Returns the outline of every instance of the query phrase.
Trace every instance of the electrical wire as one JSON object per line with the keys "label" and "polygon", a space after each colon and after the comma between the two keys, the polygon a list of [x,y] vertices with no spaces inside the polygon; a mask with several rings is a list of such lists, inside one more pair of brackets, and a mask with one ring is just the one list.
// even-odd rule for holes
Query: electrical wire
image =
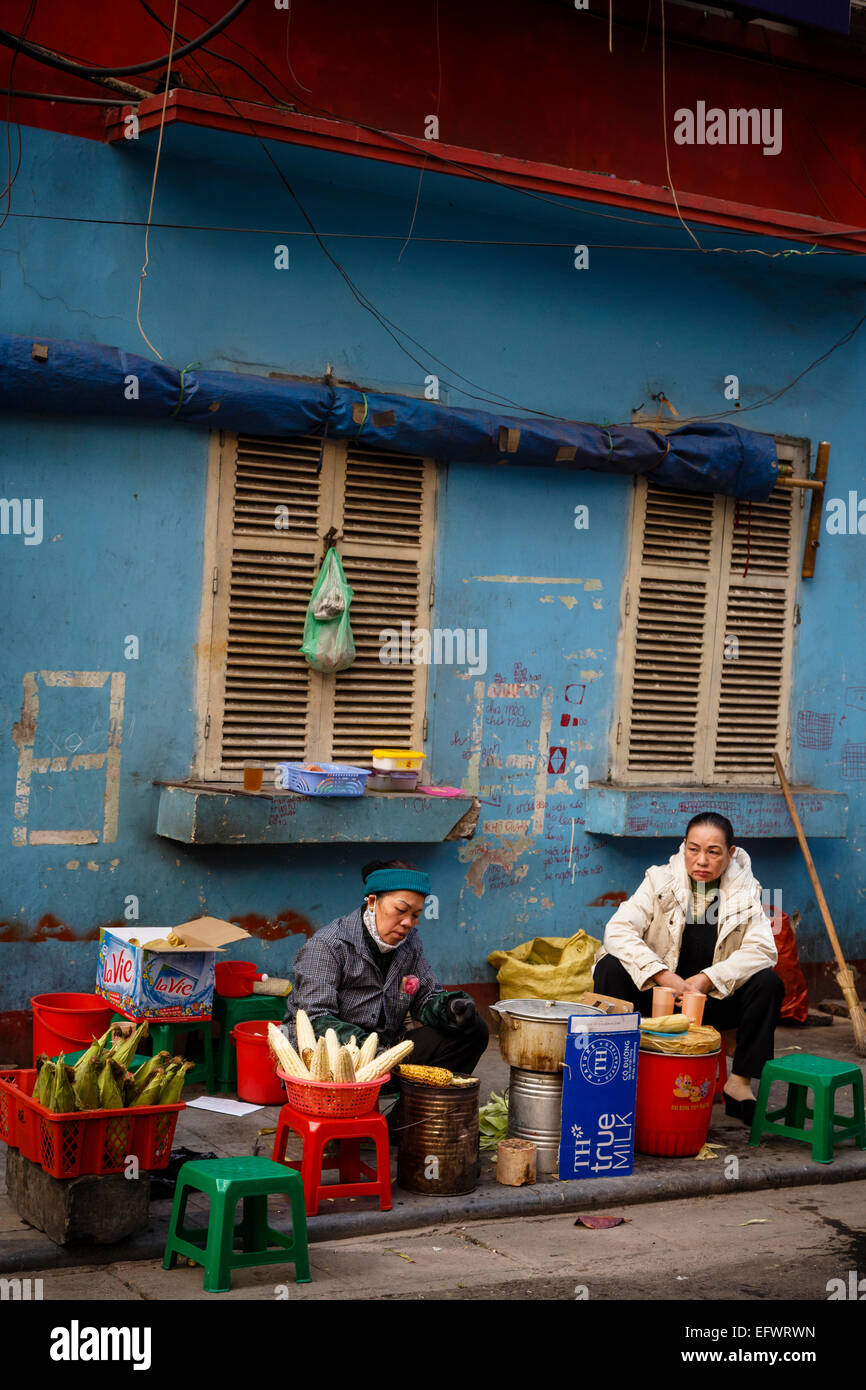
{"label": "electrical wire", "polygon": [[119,104],[117,98],[75,96],[49,93],[15,90],[0,87],[0,95],[9,95],[18,99],[35,100],[46,100],[54,103],[87,105],[111,108],[117,108]]}
{"label": "electrical wire", "polygon": [[152,60],[117,68],[83,65],[62,59],[51,51],[18,38],[4,30],[0,30],[0,44],[13,48],[31,58],[79,76],[120,77],[148,72],[169,63],[178,61],[183,57],[199,48],[221,32],[246,8],[251,0],[236,0],[236,4],[218,21],[199,37],[184,45],[175,52]]}
{"label": "electrical wire", "polygon": [[292,11],[291,8],[292,0],[288,0],[287,11],[285,56],[288,69],[294,82],[306,91],[310,92],[313,90],[301,83],[294,71],[291,60],[290,51],[290,38]]}
{"label": "electrical wire", "polygon": [[[6,124],[7,170],[7,183],[0,196],[6,200],[6,208],[0,220],[0,229],[4,226],[11,212],[12,200],[12,188],[20,173],[23,151],[21,131],[14,91],[12,87],[14,70],[18,55],[14,53],[11,60],[8,77]],[[30,0],[21,33],[22,38],[26,35],[35,14],[37,0]],[[17,138],[17,156],[14,175],[12,169],[12,151],[11,128],[13,111]]]}
{"label": "electrical wire", "polygon": [[[438,140],[442,82],[442,60],[441,56],[439,0],[434,0],[435,26],[438,67],[438,80],[435,116],[436,120],[436,137]],[[397,257],[399,263],[406,248],[411,241],[420,201],[423,177],[427,162],[427,156],[426,151],[419,173],[417,192],[409,229],[406,239]]]}
{"label": "electrical wire", "polygon": [[666,45],[665,22],[665,0],[660,0],[661,20],[661,63],[662,105],[664,149],[668,183],[678,219],[698,249],[703,250],[699,241],[682,217],[671,173],[669,154],[667,119],[666,86]]}
{"label": "electrical wire", "polygon": [[145,257],[139,279],[137,300],[136,321],[141,335],[159,360],[163,360],[162,356],[150,341],[142,326],[140,318],[143,282],[147,275],[147,269],[149,262],[149,234],[157,181],[161,154],[174,44],[176,35],[175,30],[177,16],[178,0],[174,0],[174,7],[170,43],[163,96],[163,102],[150,196],[145,234]]}
{"label": "electrical wire", "polygon": [[[468,246],[493,246],[505,248],[555,250],[572,249],[572,241],[548,241],[493,238],[474,238],[417,236],[412,239],[422,244]],[[259,227],[217,224],[195,224],[150,221],[151,228],[197,232],[211,232],[279,236],[314,239],[314,232],[298,230],[287,231],[284,227]],[[146,220],[86,217],[29,212],[13,213],[9,215],[14,218],[81,224],[138,228],[147,226]],[[649,245],[641,243],[588,243],[588,250],[613,250],[681,254],[695,254],[697,249],[690,246]],[[319,231],[322,238],[364,241],[404,241],[403,233],[378,233]],[[796,252],[755,252],[770,257],[785,257],[796,253],[812,257],[829,256],[839,259],[855,258],[866,253],[828,249],[824,251]],[[735,248],[718,247],[712,249],[718,253],[740,254]]]}
{"label": "electrical wire", "polygon": [[[286,105],[272,92],[270,88],[241,64],[226,55],[222,54],[211,48],[204,46],[199,50],[215,58],[220,62],[227,64],[241,71],[255,84],[262,89],[276,106]],[[145,0],[138,0],[139,4],[152,19],[162,27],[163,22]],[[184,41],[184,36],[178,32],[178,38]]]}

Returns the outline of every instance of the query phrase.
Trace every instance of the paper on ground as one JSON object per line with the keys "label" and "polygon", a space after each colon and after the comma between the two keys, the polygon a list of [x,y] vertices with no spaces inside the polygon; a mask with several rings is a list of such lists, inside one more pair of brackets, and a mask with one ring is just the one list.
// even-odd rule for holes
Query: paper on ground
{"label": "paper on ground", "polygon": [[209,1111],[237,1116],[243,1116],[254,1112],[265,1107],[260,1105],[231,1100],[227,1098],[202,1096],[186,1103],[188,1108],[198,1108]]}

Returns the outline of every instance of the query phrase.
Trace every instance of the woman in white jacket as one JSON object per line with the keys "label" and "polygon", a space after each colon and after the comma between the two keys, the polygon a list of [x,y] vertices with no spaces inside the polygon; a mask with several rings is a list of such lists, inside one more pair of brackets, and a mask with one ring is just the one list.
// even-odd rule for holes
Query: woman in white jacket
{"label": "woman in white jacket", "polygon": [[720,1030],[737,1029],[737,1045],[725,1090],[725,1112],[750,1125],[756,1108],[750,1078],[760,1076],[765,1062],[773,1057],[773,1038],[784,995],[784,984],[772,968],[778,957],[769,920],[762,907],[761,887],[752,874],[749,855],[733,844],[733,828],[726,817],[707,811],[689,821],[683,843],[666,865],[650,867],[638,891],[620,906],[605,928],[604,946],[593,968],[596,991],[629,1000],[645,1017],[652,1013],[652,987],[669,987],[681,1001],[683,994],[697,992],[706,996],[703,1022]]}

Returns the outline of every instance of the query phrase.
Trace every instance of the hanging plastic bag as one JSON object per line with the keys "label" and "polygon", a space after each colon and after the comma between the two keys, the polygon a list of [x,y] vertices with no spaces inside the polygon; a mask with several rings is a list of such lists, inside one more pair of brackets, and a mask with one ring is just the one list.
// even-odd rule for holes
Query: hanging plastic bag
{"label": "hanging plastic bag", "polygon": [[311,595],[306,614],[303,639],[300,650],[311,667],[323,673],[333,673],[346,669],[354,662],[356,653],[349,617],[353,591],[347,582],[338,553],[332,546],[327,552]]}

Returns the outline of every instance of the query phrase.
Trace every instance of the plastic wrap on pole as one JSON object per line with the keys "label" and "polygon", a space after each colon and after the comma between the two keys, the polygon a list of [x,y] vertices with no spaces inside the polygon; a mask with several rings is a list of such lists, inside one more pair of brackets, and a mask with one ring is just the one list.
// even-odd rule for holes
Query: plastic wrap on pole
{"label": "plastic wrap on pole", "polygon": [[[689,491],[726,494],[749,500],[766,500],[777,479],[774,440],[728,423],[696,423],[663,435],[653,430],[626,426],[603,427],[569,420],[541,420],[445,406],[441,403],[305,381],[250,376],[232,372],[177,368],[109,346],[61,340],[0,336],[0,409],[63,415],[90,415],[173,420],[187,425],[271,436],[322,435],[449,462],[591,470],[614,474],[652,473],[659,485]],[[503,452],[502,429],[513,431],[514,452]],[[33,360],[34,343],[47,347],[47,361]]]}

